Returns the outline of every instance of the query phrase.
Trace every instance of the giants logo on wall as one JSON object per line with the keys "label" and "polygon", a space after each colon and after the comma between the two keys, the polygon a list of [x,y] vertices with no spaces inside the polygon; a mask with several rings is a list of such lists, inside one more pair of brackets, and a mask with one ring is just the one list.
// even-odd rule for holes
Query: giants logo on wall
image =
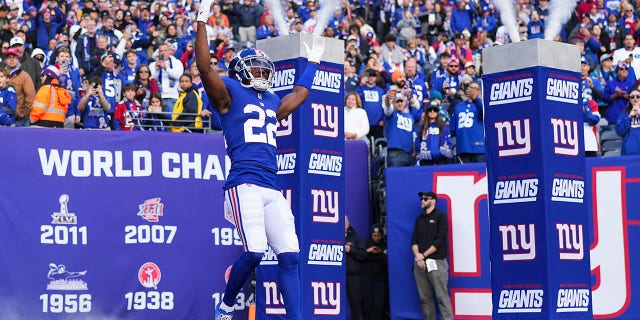
{"label": "giants logo on wall", "polygon": [[508,290],[501,290],[498,306],[498,313],[534,313],[541,312],[543,303],[543,298],[544,294],[543,290],[537,289],[529,289],[525,290],[521,289],[517,290],[510,289]]}
{"label": "giants logo on wall", "polygon": [[550,121],[554,138],[554,152],[555,154],[571,156],[577,156],[579,152],[578,135],[578,125],[577,121],[568,120],[553,118],[551,118]]}
{"label": "giants logo on wall", "polygon": [[59,201],[60,207],[59,212],[54,212],[51,216],[53,219],[51,223],[54,224],[70,224],[77,225],[77,218],[75,214],[68,211],[68,207],[67,203],[68,203],[70,198],[67,194],[63,194],[59,197]]}
{"label": "giants logo on wall", "polygon": [[329,154],[324,152],[314,152],[310,154],[308,173],[313,174],[333,176],[341,176],[343,157],[340,155],[333,154]]}
{"label": "giants logo on wall", "polygon": [[157,286],[161,279],[161,272],[159,268],[155,263],[151,262],[146,262],[139,268],[138,275],[138,279],[141,285],[146,288],[153,288],[157,290]]}
{"label": "giants logo on wall", "polygon": [[498,143],[498,156],[502,157],[526,155],[531,152],[531,142],[530,119],[525,119],[521,120],[513,120],[494,123],[494,126],[497,131]]}
{"label": "giants logo on wall", "polygon": [[530,101],[532,98],[534,81],[531,74],[522,74],[518,75],[510,75],[503,78],[497,78],[490,88],[490,99],[489,106],[507,104],[525,101]]}
{"label": "giants logo on wall", "polygon": [[262,284],[265,291],[265,313],[268,315],[285,315],[286,313],[283,300],[277,285],[276,281],[264,281]]}
{"label": "giants logo on wall", "polygon": [[269,245],[267,250],[264,254],[260,263],[260,265],[277,265],[278,263],[277,256],[271,247]]}
{"label": "giants logo on wall", "polygon": [[560,260],[582,260],[584,257],[584,253],[583,224],[556,223],[556,228],[558,235],[559,256]]}
{"label": "giants logo on wall", "polygon": [[342,70],[337,69],[326,66],[319,66],[316,71],[311,89],[335,93],[339,93],[342,85]]}
{"label": "giants logo on wall", "polygon": [[588,312],[588,308],[590,303],[590,293],[591,293],[589,289],[558,289],[557,307],[556,312]]}
{"label": "giants logo on wall", "polygon": [[[572,175],[558,174],[556,175],[562,177],[555,177],[552,182],[552,196],[550,200],[560,202],[583,203],[584,193],[584,182],[580,176],[574,178]],[[566,176],[567,178],[563,177]]]}
{"label": "giants logo on wall", "polygon": [[312,221],[318,223],[330,223],[334,224],[339,222],[340,218],[339,209],[339,191],[333,190],[311,189],[310,191],[312,198]]}
{"label": "giants logo on wall", "polygon": [[280,65],[276,67],[276,71],[274,72],[274,76],[271,83],[271,90],[275,92],[276,91],[280,91],[290,89],[292,89],[295,83],[295,77],[296,71],[291,63],[284,65]]}
{"label": "giants logo on wall", "polygon": [[87,270],[81,271],[67,271],[65,264],[61,264],[49,263],[49,270],[47,274],[47,278],[51,280],[47,285],[47,290],[88,290],[87,283],[80,278],[87,274]]}
{"label": "giants logo on wall", "polygon": [[278,121],[276,133],[277,138],[278,137],[282,137],[291,135],[293,131],[293,123],[292,114],[290,114],[285,118],[283,119]]}
{"label": "giants logo on wall", "polygon": [[507,179],[496,182],[493,204],[532,202],[537,200],[538,188],[539,180],[537,179],[535,174],[524,174],[518,176],[526,179]]}
{"label": "giants logo on wall", "polygon": [[580,85],[577,78],[573,76],[554,74],[552,72],[547,80],[546,89],[546,99],[549,100],[573,104],[578,104],[579,88]]}
{"label": "giants logo on wall", "polygon": [[313,240],[314,243],[311,243],[309,247],[308,264],[313,265],[342,266],[344,248],[344,244],[330,244],[328,240]]}
{"label": "giants logo on wall", "polygon": [[534,260],[536,257],[536,247],[535,224],[519,224],[517,225],[500,225],[499,228],[502,238],[503,261],[521,261]]}
{"label": "giants logo on wall", "polygon": [[278,170],[277,174],[292,174],[295,172],[296,162],[296,153],[282,153],[280,154],[276,154],[276,157]]}
{"label": "giants logo on wall", "polygon": [[339,111],[338,106],[325,105],[320,103],[311,103],[311,107],[313,111],[314,120],[313,135],[330,138],[338,138],[339,130],[338,126],[339,122],[338,115],[339,117]]}
{"label": "giants logo on wall", "polygon": [[314,315],[326,315],[331,316],[340,314],[341,298],[341,282],[326,282],[312,281],[311,286],[313,290],[313,301],[314,307],[313,311]]}
{"label": "giants logo on wall", "polygon": [[155,198],[149,199],[144,201],[143,204],[139,205],[139,210],[137,215],[141,217],[145,220],[151,222],[158,222],[160,216],[163,216],[163,212],[164,204],[160,202],[162,198]]}

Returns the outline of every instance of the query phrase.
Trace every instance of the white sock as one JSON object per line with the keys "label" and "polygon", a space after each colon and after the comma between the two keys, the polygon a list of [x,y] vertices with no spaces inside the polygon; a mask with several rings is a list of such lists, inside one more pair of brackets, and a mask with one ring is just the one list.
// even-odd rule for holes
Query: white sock
{"label": "white sock", "polygon": [[233,306],[227,306],[223,301],[220,306],[220,310],[221,309],[226,312],[233,312],[235,310]]}

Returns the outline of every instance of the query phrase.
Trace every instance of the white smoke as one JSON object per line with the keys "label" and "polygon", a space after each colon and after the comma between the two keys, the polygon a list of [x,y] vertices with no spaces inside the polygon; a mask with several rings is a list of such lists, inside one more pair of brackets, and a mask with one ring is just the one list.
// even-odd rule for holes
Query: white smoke
{"label": "white smoke", "polygon": [[317,14],[316,19],[317,21],[314,27],[313,34],[317,35],[321,35],[324,31],[329,21],[334,14],[336,10],[340,9],[341,0],[320,0],[319,5],[320,3],[320,9]]}
{"label": "white smoke", "polygon": [[289,34],[289,28],[285,20],[285,12],[282,5],[279,0],[266,0],[267,6],[269,9],[270,15],[272,16],[281,36]]}
{"label": "white smoke", "polygon": [[545,22],[545,31],[544,38],[547,40],[554,40],[559,33],[562,27],[571,17],[576,5],[576,1],[556,0],[552,0],[550,4],[549,11],[550,12]]}
{"label": "white smoke", "polygon": [[[496,8],[499,12],[502,23],[506,28],[510,38],[512,42],[520,42],[520,34],[518,30],[518,25],[515,13],[515,6],[511,0],[494,0],[494,4]],[[568,0],[559,0],[562,1],[566,1]],[[569,0],[570,3],[573,0]]]}

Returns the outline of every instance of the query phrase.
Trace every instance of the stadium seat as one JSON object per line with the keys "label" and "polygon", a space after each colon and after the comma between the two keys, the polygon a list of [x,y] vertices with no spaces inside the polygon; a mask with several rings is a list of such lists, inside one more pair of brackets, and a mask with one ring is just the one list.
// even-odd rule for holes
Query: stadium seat
{"label": "stadium seat", "polygon": [[621,153],[620,149],[613,149],[615,150],[610,150],[605,152],[603,156],[603,157],[607,157],[620,156],[621,154]]}
{"label": "stadium seat", "polygon": [[604,142],[612,140],[621,140],[622,138],[616,134],[615,130],[606,130],[608,131],[603,131],[600,137],[601,142],[604,144]]}
{"label": "stadium seat", "polygon": [[604,142],[603,141],[602,148],[606,155],[606,152],[618,149],[618,150],[621,148],[622,140],[609,140]]}

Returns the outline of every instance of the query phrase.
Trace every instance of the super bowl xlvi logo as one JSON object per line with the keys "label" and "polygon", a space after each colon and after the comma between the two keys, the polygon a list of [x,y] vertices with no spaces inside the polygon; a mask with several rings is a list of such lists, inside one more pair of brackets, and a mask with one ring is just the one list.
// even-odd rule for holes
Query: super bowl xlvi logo
{"label": "super bowl xlvi logo", "polygon": [[281,154],[276,154],[276,157],[278,170],[277,174],[293,174],[295,170],[296,164],[296,153],[283,153]]}
{"label": "super bowl xlvi logo", "polygon": [[493,83],[490,88],[490,100],[489,105],[499,105],[532,100],[533,86],[533,78],[524,78],[520,79]]}
{"label": "super bowl xlvi logo", "polygon": [[584,247],[583,224],[556,223],[556,229],[558,233],[559,259],[562,260],[582,260],[584,257]]}
{"label": "super bowl xlvi logo", "polygon": [[546,88],[546,99],[549,100],[573,104],[578,104],[579,87],[579,83],[575,81],[563,80],[562,79],[548,78]]}
{"label": "super bowl xlvi logo", "polygon": [[80,277],[86,275],[87,271],[68,271],[65,265],[61,264],[50,263],[47,278],[51,280],[47,285],[47,290],[88,290],[87,283],[83,281]]}
{"label": "super bowl xlvi logo", "polygon": [[313,121],[314,125],[313,130],[314,135],[317,136],[332,138],[337,138],[339,133],[338,128],[338,122],[339,110],[337,106],[326,105],[318,103],[311,103],[311,107],[313,111]]}
{"label": "super bowl xlvi logo", "polygon": [[550,122],[552,126],[552,130],[554,139],[554,152],[555,154],[571,156],[577,156],[579,152],[578,135],[578,125],[577,121],[559,119],[551,117]]}
{"label": "super bowl xlvi logo", "polygon": [[326,282],[312,281],[311,286],[313,290],[313,311],[314,315],[327,315],[332,316],[339,315],[341,311],[341,282]]}
{"label": "super bowl xlvi logo", "polygon": [[526,155],[531,152],[531,144],[530,119],[524,119],[522,120],[515,120],[499,122],[494,123],[494,126],[497,131],[498,147],[498,156],[502,157]]}
{"label": "super bowl xlvi logo", "polygon": [[501,235],[503,256],[503,261],[524,261],[536,259],[536,251],[535,228],[535,224],[519,224],[517,225],[499,225],[499,231]]}
{"label": "super bowl xlvi logo", "polygon": [[276,133],[277,138],[278,137],[282,137],[291,135],[293,131],[292,114],[290,114],[285,118],[283,119],[278,121]]}
{"label": "super bowl xlvi logo", "polygon": [[309,247],[308,264],[313,265],[319,265],[340,266],[342,265],[344,246],[342,245],[322,243],[311,243]]}
{"label": "super bowl xlvi logo", "polygon": [[339,208],[339,191],[331,190],[311,189],[310,191],[312,198],[312,221],[319,223],[329,223],[333,224],[338,223],[340,219]]}
{"label": "super bowl xlvi logo", "polygon": [[278,289],[277,283],[274,281],[265,281],[262,283],[265,291],[265,313],[268,315],[285,315],[286,313],[284,306],[283,298]]}
{"label": "super bowl xlvi logo", "polygon": [[138,206],[140,211],[136,214],[145,220],[151,222],[158,222],[160,216],[163,216],[163,212],[164,204],[161,203],[161,198],[155,198],[151,199],[148,199]]}
{"label": "super bowl xlvi logo", "polygon": [[342,74],[337,72],[331,72],[324,70],[316,70],[316,71],[311,89],[314,89],[327,92],[339,93],[342,85]]}
{"label": "super bowl xlvi logo", "polygon": [[260,265],[277,265],[278,263],[277,256],[276,254],[271,247],[269,245],[267,250],[264,254],[260,263]]}
{"label": "super bowl xlvi logo", "polygon": [[502,180],[496,183],[493,203],[496,204],[513,203],[530,202],[536,201],[539,180],[536,178],[532,178],[528,179]]}
{"label": "super bowl xlvi logo", "polygon": [[60,207],[59,212],[55,212],[51,215],[52,219],[52,224],[73,224],[73,225],[77,224],[77,218],[75,214],[68,211],[68,207],[69,197],[67,194],[63,194],[59,197],[59,201]]}
{"label": "super bowl xlvi logo", "polygon": [[281,70],[277,70],[274,72],[274,76],[272,80],[271,87],[273,91],[279,91],[283,90],[292,89],[295,82],[295,78],[296,70],[294,69],[285,69]]}
{"label": "super bowl xlvi logo", "polygon": [[333,176],[341,176],[342,165],[343,157],[339,155],[328,154],[324,153],[315,153],[311,153],[309,160],[308,173],[313,174]]}
{"label": "super bowl xlvi logo", "polygon": [[588,312],[589,308],[590,300],[590,293],[591,293],[589,289],[559,289],[558,292],[557,307],[556,312]]}
{"label": "super bowl xlvi logo", "polygon": [[157,290],[157,286],[161,279],[161,272],[159,268],[155,263],[151,262],[146,262],[139,268],[138,273],[138,279],[141,285],[146,288],[152,288]]}
{"label": "super bowl xlvi logo", "polygon": [[507,290],[501,290],[498,306],[498,313],[530,313],[541,312],[544,299],[543,300],[544,294],[543,290],[537,289],[523,289],[517,290],[513,289]]}
{"label": "super bowl xlvi logo", "polygon": [[584,181],[580,180],[569,179],[561,178],[554,178],[552,184],[552,194],[551,201],[564,202],[583,203],[584,193]]}

